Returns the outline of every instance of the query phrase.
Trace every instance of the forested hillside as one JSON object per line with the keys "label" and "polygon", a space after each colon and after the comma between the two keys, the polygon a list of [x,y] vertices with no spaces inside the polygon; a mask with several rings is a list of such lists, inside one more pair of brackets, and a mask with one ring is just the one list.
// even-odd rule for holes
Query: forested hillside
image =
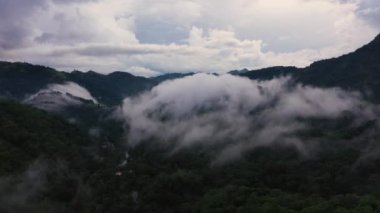
{"label": "forested hillside", "polygon": [[135,76],[126,72],[113,72],[107,75],[97,73],[93,71],[84,72],[78,71],[74,71],[70,73],[58,71],[52,68],[20,62],[13,63],[7,62],[0,62],[0,97],[10,98],[16,100],[22,100],[53,84],[62,84],[66,82],[74,82],[88,90],[92,96],[99,100],[103,104],[109,106],[116,106],[120,104],[125,97],[136,95],[151,88],[156,85],[164,81],[183,77],[190,74],[168,74],[150,78],[141,77]]}
{"label": "forested hillside", "polygon": [[[151,78],[136,77],[127,73],[117,72],[107,75],[90,72],[84,73],[77,71],[70,73],[59,72],[50,68],[22,63],[12,63],[4,62],[0,64],[0,190],[0,212],[66,212],[102,213],[135,212],[296,212],[380,212],[380,147],[378,94],[379,88],[379,36],[376,40],[353,53],[337,58],[314,63],[309,68],[277,67],[254,71],[232,72],[241,76],[205,74],[174,74]],[[40,96],[47,98],[44,103],[57,103],[50,99],[55,95],[82,101],[80,105],[69,105],[65,109],[52,112],[35,109],[33,102],[24,101],[26,96],[38,92],[33,98]],[[72,88],[77,89],[84,99],[69,93]],[[66,81],[74,82],[81,86],[69,84],[64,90],[60,85]],[[44,89],[50,84],[57,85],[49,90]]]}
{"label": "forested hillside", "polygon": [[[371,123],[356,129],[350,129],[337,125],[335,129],[329,129],[335,136],[323,136],[326,140],[317,156],[305,157],[294,148],[281,145],[259,148],[246,154],[243,159],[223,165],[211,166],[212,151],[197,148],[187,149],[170,155],[166,149],[153,141],[129,149],[117,140],[105,141],[98,137],[89,137],[83,130],[71,125],[59,118],[38,110],[12,102],[1,101],[0,106],[0,153],[1,162],[0,207],[3,212],[189,212],[361,212],[376,212],[380,210],[379,177],[379,159],[370,157],[364,158],[358,147],[364,144],[337,142],[343,139],[354,138],[364,134],[366,129],[371,128]],[[323,124],[319,122],[315,122],[315,132],[324,131],[327,123]],[[309,133],[308,137],[317,137],[316,133]],[[336,143],[326,143],[333,138]]]}

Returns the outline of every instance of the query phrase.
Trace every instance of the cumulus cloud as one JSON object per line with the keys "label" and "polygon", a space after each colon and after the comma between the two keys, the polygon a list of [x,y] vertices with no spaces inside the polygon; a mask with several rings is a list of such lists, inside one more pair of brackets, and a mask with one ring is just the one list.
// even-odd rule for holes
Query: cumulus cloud
{"label": "cumulus cloud", "polygon": [[265,146],[277,143],[294,146],[304,154],[308,152],[308,147],[315,143],[310,139],[300,139],[299,132],[310,130],[311,126],[308,122],[313,119],[339,119],[352,114],[355,118],[355,122],[346,124],[347,128],[359,125],[363,122],[376,118],[377,113],[374,107],[362,100],[359,94],[346,92],[340,89],[323,89],[294,85],[289,78],[284,78],[260,82],[229,75],[221,75],[197,74],[181,79],[162,83],[148,92],[137,97],[125,99],[119,114],[126,120],[128,132],[128,143],[133,146],[143,142],[157,142],[170,147],[172,151],[194,146],[200,146],[206,148],[212,148],[218,154],[214,162],[221,162],[233,158],[237,158],[243,153],[259,146]]}
{"label": "cumulus cloud", "polygon": [[54,84],[50,85],[46,88],[39,91],[37,93],[30,96],[25,99],[24,102],[45,110],[52,111],[62,110],[64,108],[70,106],[75,106],[83,104],[83,101],[91,101],[94,103],[98,103],[96,99],[84,88],[75,83],[71,82],[67,82],[64,84]]}
{"label": "cumulus cloud", "polygon": [[33,0],[25,2],[21,0],[7,1],[2,0],[0,3],[0,14],[1,19],[0,24],[0,50],[4,51],[10,49],[28,46],[32,44],[32,39],[36,32],[34,28],[28,27],[34,24],[27,18],[32,16],[36,13],[43,9],[46,5],[44,0]]}
{"label": "cumulus cloud", "polygon": [[259,68],[276,65],[288,65],[305,66],[318,59],[332,57],[351,51],[372,39],[379,30],[377,22],[377,5],[368,0],[343,1],[335,0],[286,0],[281,2],[274,0],[239,0],[235,1],[219,0],[204,1],[198,0],[162,0],[158,1],[146,0],[87,0],[83,1],[35,0],[26,2],[18,0],[5,0],[0,3],[0,58],[4,60],[19,60],[42,64],[69,71],[74,69],[95,70],[106,73],[116,70],[128,70],[134,67],[139,67],[158,72],[223,72],[243,68]]}
{"label": "cumulus cloud", "polygon": [[132,74],[136,76],[149,77],[153,77],[161,75],[162,73],[146,68],[142,67],[132,67],[127,70],[127,72]]}

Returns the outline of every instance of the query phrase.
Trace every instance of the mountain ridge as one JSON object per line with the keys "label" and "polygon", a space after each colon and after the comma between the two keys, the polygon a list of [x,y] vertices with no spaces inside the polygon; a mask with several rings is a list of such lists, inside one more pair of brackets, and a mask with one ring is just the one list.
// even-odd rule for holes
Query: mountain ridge
{"label": "mountain ridge", "polygon": [[[49,67],[21,62],[0,62],[0,97],[9,98],[19,100],[37,92],[50,84],[60,84],[64,82],[71,81],[76,83],[88,90],[94,97],[104,104],[111,106],[119,105],[125,97],[136,95],[153,87],[164,81],[184,77],[195,73],[171,73],[149,78],[134,75],[130,73],[121,71],[117,71],[107,74],[103,74],[92,71],[84,72],[76,70],[69,72],[58,71]],[[356,90],[365,94],[368,98],[377,102],[380,101],[380,67],[380,33],[372,41],[352,52],[339,57],[317,61],[304,68],[299,68],[291,66],[281,66],[271,67],[255,70],[235,70],[228,73],[257,80],[268,80],[284,76],[291,76],[295,82],[306,85],[321,87],[339,87],[349,90]]]}
{"label": "mountain ridge", "polygon": [[84,87],[96,98],[100,100],[107,105],[114,106],[120,104],[125,97],[135,95],[142,91],[149,89],[163,81],[169,80],[182,77],[189,74],[167,74],[157,77],[148,78],[134,75],[127,72],[117,71],[107,74],[98,73],[93,71],[84,72],[76,70],[69,72],[58,71],[52,68],[44,66],[31,64],[23,62],[0,62],[0,97],[8,98],[18,100],[22,100],[28,96],[36,93],[40,90],[45,88],[50,84],[61,84],[68,81],[74,82]]}
{"label": "mountain ridge", "polygon": [[368,99],[378,102],[380,101],[380,33],[371,42],[352,52],[335,58],[321,60],[313,63],[309,66],[304,68],[286,67],[273,67],[257,70],[246,71],[238,74],[237,75],[257,80],[267,80],[282,76],[291,76],[295,82],[305,85],[309,85],[324,88],[339,87],[343,89],[362,92]]}
{"label": "mountain ridge", "polygon": [[[252,93],[264,94],[273,89],[242,78],[223,76],[234,80],[235,86],[242,82],[248,84],[235,92],[212,96],[221,98],[192,99],[182,95],[188,91],[195,95],[215,92],[204,87],[197,90],[199,78],[194,78],[193,87],[182,87],[182,82],[166,89],[170,93],[175,90],[182,89],[165,102],[156,101],[155,107],[144,108],[147,103],[126,106],[131,112],[141,110],[147,114],[137,114],[137,120],[129,119],[122,115],[116,118],[111,116],[118,107],[105,107],[91,103],[56,114],[12,101],[0,100],[0,201],[0,212],[84,212],[174,212],[379,212],[380,208],[380,170],[378,113],[367,115],[364,104],[371,108],[372,104],[360,100],[356,107],[350,103],[357,100],[357,96],[338,98],[347,92],[332,94],[338,90],[326,90],[322,92],[335,101],[311,95],[307,90],[321,92],[319,88],[296,87],[298,95],[286,92],[287,85],[275,91],[281,99],[257,105],[261,96],[243,96],[234,102],[235,96]],[[109,95],[108,104],[117,104],[125,94],[137,94],[165,80],[180,78],[185,74],[170,74],[163,77],[145,78],[119,72],[108,75],[100,74],[92,71],[65,73],[47,67],[13,63],[0,63],[0,94],[21,98],[26,95],[47,85],[72,82],[88,89],[96,99]],[[368,82],[371,89],[376,89],[376,78],[378,46],[371,44],[355,53],[317,63],[304,72],[294,67],[272,67],[256,71],[232,72],[232,74],[259,80],[266,80],[283,76],[292,76],[296,83],[325,87],[366,86]],[[163,140],[147,131],[149,125],[143,125],[141,134],[152,136],[134,146],[128,135],[140,129],[130,129],[133,123],[140,123],[141,119],[152,126],[163,136]],[[211,107],[191,109],[182,116],[170,118],[170,102],[179,103],[179,108],[190,107],[189,99],[201,105],[217,104],[216,114],[208,114]],[[212,163],[214,156],[219,155],[218,147],[227,143],[231,149],[224,149],[234,158],[235,148],[241,146],[245,149],[240,158],[217,165]],[[189,144],[187,135],[198,136],[205,133],[211,133],[197,144]],[[274,143],[255,143],[257,136],[277,138]],[[174,151],[172,147],[186,141],[185,147]],[[173,140],[166,140],[171,132],[180,132]],[[340,76],[352,67],[353,75]],[[156,128],[161,126],[154,123],[166,123],[169,128]],[[215,74],[194,77],[218,78]],[[225,106],[233,103],[230,111],[224,110]],[[229,84],[224,78],[220,78],[220,84]],[[302,114],[306,108],[316,112]],[[331,114],[336,108],[339,112],[337,117]],[[340,102],[346,102],[347,107],[340,108]],[[283,131],[285,126],[290,126],[291,131]],[[1,88],[9,88],[9,94],[5,93]],[[252,105],[258,106],[256,111],[252,111]],[[250,102],[249,107],[244,107],[244,102]],[[52,92],[60,97],[59,91]],[[154,122],[146,122],[144,117]],[[190,125],[185,125],[187,117]],[[146,95],[149,102],[152,96]],[[304,101],[298,102],[298,96]],[[227,87],[227,92],[234,87]]]}

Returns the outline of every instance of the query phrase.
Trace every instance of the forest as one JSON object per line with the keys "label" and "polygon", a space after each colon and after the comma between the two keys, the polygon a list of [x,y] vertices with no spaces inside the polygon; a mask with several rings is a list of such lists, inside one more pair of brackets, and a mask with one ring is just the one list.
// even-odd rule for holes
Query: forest
{"label": "forest", "polygon": [[[207,74],[169,74],[152,78],[137,77],[127,73],[118,72],[107,75],[90,72],[75,71],[70,73],[60,72],[51,68],[23,63],[0,62],[0,212],[77,213],[160,212],[269,212],[307,212],[380,212],[380,200],[379,109],[377,105],[379,96],[379,35],[374,41],[352,53],[338,58],[317,62],[306,68],[276,67],[253,71],[234,71],[227,75]],[[50,111],[38,105],[60,104],[56,99],[66,101],[64,107]],[[349,75],[341,74],[350,71]]]}

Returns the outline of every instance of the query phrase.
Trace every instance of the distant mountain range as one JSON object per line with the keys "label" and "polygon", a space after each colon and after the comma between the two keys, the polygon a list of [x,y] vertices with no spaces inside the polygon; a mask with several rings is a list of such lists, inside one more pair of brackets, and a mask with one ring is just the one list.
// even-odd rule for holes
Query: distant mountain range
{"label": "distant mountain range", "polygon": [[[151,88],[166,80],[184,77],[192,73],[186,74],[173,73],[151,78],[139,77],[126,72],[114,72],[108,75],[97,73],[92,71],[86,72],[74,71],[70,73],[58,71],[48,67],[23,63],[0,62],[0,97],[22,100],[52,84],[61,84],[65,82],[74,82],[88,90],[91,95],[102,104],[109,106],[115,106],[121,104],[122,100],[126,97],[135,95]],[[273,67],[257,70],[252,70],[230,71],[231,74],[258,80],[267,80],[283,76],[292,76],[295,82],[319,87],[340,87],[344,89],[361,91],[368,98],[376,102],[380,101],[380,34],[373,41],[352,53],[347,54],[337,58],[329,59],[316,62],[305,68],[287,67]]]}
{"label": "distant mountain range", "polygon": [[119,105],[125,97],[135,95],[142,91],[149,89],[165,80],[180,78],[190,74],[168,74],[156,77],[148,78],[135,76],[126,72],[116,72],[106,75],[90,71],[86,72],[74,71],[70,73],[65,72],[61,72],[51,68],[43,66],[17,62],[13,63],[9,62],[0,62],[0,97],[3,97],[18,100],[22,100],[26,98],[30,95],[34,94],[52,84],[62,84],[66,82],[74,82],[88,90],[100,103],[110,106]]}
{"label": "distant mountain range", "polygon": [[[61,72],[48,67],[23,63],[0,62],[0,212],[56,212],[92,212],[322,212],[380,212],[380,149],[379,144],[380,134],[379,115],[368,102],[353,97],[339,98],[345,92],[332,94],[333,104],[324,105],[325,99],[314,96],[302,97],[312,93],[302,93],[308,90],[320,92],[319,88],[340,87],[346,90],[360,91],[369,100],[380,103],[380,34],[375,40],[354,52],[337,58],[316,62],[306,68],[286,67],[274,67],[251,71],[247,70],[233,71],[230,74],[261,81],[287,76],[292,77],[294,83],[312,86],[318,88],[294,87],[298,90],[284,91],[288,85],[273,90],[279,94],[274,98],[270,95],[265,102],[246,105],[241,102],[260,102],[259,93],[272,92],[262,86],[271,82],[251,83],[246,79],[229,76],[220,77],[218,83],[229,85],[209,91],[203,87],[197,91],[190,90],[198,87],[198,80],[217,77],[209,75],[194,75],[195,87],[182,87],[187,91],[179,90],[185,80],[174,86],[160,84],[167,80],[181,78],[191,74],[168,74],[152,78],[138,77],[125,72],[116,72],[106,75],[93,72]],[[161,89],[181,91],[165,102],[155,100],[152,107],[144,108],[150,100],[141,104],[120,106],[125,97],[137,95],[159,84],[163,86],[141,98],[151,99]],[[230,93],[219,93],[220,88],[232,91],[228,78],[236,85],[242,82],[252,86]],[[230,155],[232,160],[219,165],[212,163],[214,156],[219,156],[219,150]],[[132,120],[116,114],[125,107],[132,112],[142,110]],[[205,93],[217,93],[209,98],[192,99],[187,97],[178,98],[189,90],[192,96]],[[134,145],[128,136],[135,133],[150,137]],[[341,101],[350,102],[357,99],[360,103],[338,109]],[[149,128],[162,134],[162,138],[148,132]],[[244,149],[239,159],[233,158],[240,148]],[[169,110],[182,112],[182,117],[168,112]],[[329,96],[337,90],[323,90]],[[172,102],[181,103],[173,107],[165,107]],[[133,122],[143,126],[131,129]],[[232,99],[247,91],[240,99]],[[311,109],[304,116],[302,109]],[[194,100],[200,104],[189,107]],[[195,109],[180,111],[186,107]],[[248,96],[256,92],[258,96]]]}

